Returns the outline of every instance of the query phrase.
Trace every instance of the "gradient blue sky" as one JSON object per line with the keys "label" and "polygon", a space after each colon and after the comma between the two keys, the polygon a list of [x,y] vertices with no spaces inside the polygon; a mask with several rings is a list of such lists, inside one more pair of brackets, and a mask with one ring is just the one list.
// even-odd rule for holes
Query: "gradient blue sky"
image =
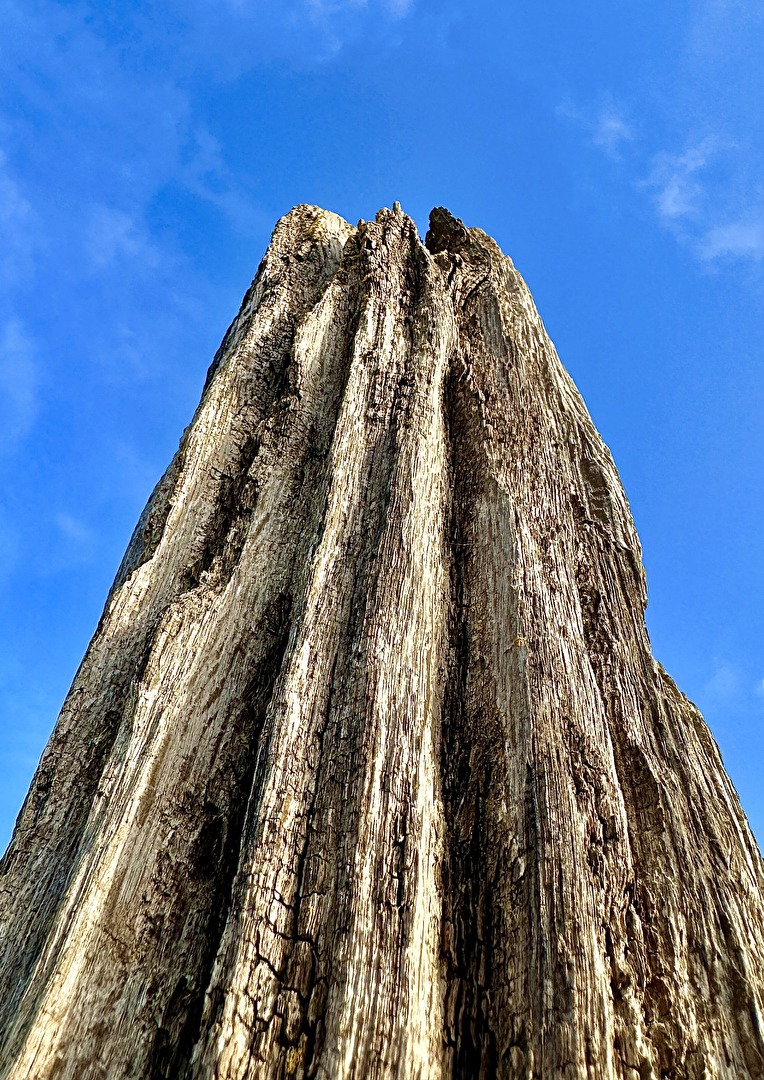
{"label": "gradient blue sky", "polygon": [[759,553],[764,514],[762,317],[764,306],[764,8],[759,0],[666,0],[510,3],[439,0],[144,0],[0,0],[0,849],[4,846],[45,741],[92,632],[133,525],[196,406],[208,363],[254,272],[276,219],[297,202],[317,203],[355,221],[398,199],[424,231],[430,207],[440,204],[495,236],[527,279],[544,319],[621,471],[642,540],[650,590],[648,623],[657,656],[706,715],[759,840],[764,837],[764,793],[760,780],[764,746],[764,561]]}

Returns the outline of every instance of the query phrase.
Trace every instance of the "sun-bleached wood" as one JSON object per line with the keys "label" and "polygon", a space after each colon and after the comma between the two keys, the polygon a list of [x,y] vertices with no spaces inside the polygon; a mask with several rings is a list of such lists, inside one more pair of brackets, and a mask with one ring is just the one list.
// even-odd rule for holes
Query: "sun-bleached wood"
{"label": "sun-bleached wood", "polygon": [[764,867],[711,735],[699,714],[652,657],[643,617],[646,595],[639,543],[613,461],[554,351],[523,280],[490,238],[436,209],[424,246],[398,205],[355,227],[316,207],[297,207],[278,224],[262,265],[213,363],[198,411],[138,525],[0,866],[0,1075],[7,1080],[119,1080],[123,1078],[375,1080],[741,1078],[764,1076]]}

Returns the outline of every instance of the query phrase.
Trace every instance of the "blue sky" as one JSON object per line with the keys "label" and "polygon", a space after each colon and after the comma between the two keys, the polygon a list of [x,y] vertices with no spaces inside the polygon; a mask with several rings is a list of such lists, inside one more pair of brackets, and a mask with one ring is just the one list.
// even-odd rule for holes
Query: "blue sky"
{"label": "blue sky", "polygon": [[149,491],[169,460],[198,400],[208,363],[256,268],[276,219],[298,202],[317,203],[355,221],[398,199],[424,231],[431,206],[440,204],[495,236],[526,277],[553,338],[617,461],[642,539],[650,592],[648,623],[656,654],[709,721],[758,839],[764,838],[764,563],[759,554],[764,521],[762,314],[764,310],[764,79],[761,73],[764,9],[759,0],[644,0],[638,4],[421,0],[144,0],[0,0],[0,849],[5,842],[52,724],[96,624],[109,585]]}

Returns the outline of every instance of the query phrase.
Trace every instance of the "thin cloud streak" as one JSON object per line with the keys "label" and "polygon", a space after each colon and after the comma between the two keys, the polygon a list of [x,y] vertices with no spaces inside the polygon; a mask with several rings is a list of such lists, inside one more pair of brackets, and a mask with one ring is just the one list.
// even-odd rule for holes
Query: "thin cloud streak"
{"label": "thin cloud streak", "polygon": [[394,19],[404,18],[412,12],[414,4],[413,0],[388,0],[385,6]]}
{"label": "thin cloud streak", "polygon": [[30,202],[23,193],[20,185],[11,174],[5,153],[0,149],[0,280],[9,286],[29,277],[34,269],[34,251],[37,241],[38,220]]}
{"label": "thin cloud streak", "polygon": [[234,175],[225,160],[221,143],[204,128],[199,128],[193,132],[188,141],[186,158],[179,172],[178,181],[187,191],[216,208],[237,232],[253,235],[267,235],[272,225],[272,216],[263,210]]}
{"label": "thin cloud streak", "polygon": [[661,151],[650,155],[617,111],[605,109],[589,114],[568,104],[557,107],[557,115],[587,131],[590,144],[614,161],[622,161],[624,147],[631,146],[629,164],[636,174],[645,173],[644,178],[633,181],[633,188],[649,193],[658,223],[669,231],[702,262],[712,265],[723,259],[760,262],[764,256],[764,207],[751,209],[743,173],[745,151],[736,141],[709,134],[679,151]]}
{"label": "thin cloud streak", "polygon": [[634,132],[621,113],[612,105],[603,106],[593,110],[582,109],[568,101],[558,104],[556,111],[558,116],[585,131],[591,145],[603,152],[612,160],[619,160],[623,147],[634,139]]}
{"label": "thin cloud streak", "polygon": [[718,702],[732,702],[740,696],[742,688],[741,674],[736,666],[726,661],[717,661],[714,673],[704,687],[704,694]]}
{"label": "thin cloud streak", "polygon": [[[753,0],[695,0],[689,11],[684,37],[676,42],[675,61],[664,73],[653,74],[638,96],[626,102],[622,109],[560,105],[556,113],[586,132],[586,141],[609,159],[624,165],[624,180],[651,202],[655,221],[700,262],[710,268],[723,262],[757,264],[764,258],[764,201],[761,178],[764,173],[764,84],[758,76],[761,32],[764,28],[764,8]],[[623,108],[640,122],[633,126],[624,119]]]}
{"label": "thin cloud streak", "polygon": [[632,130],[620,115],[611,109],[606,109],[600,113],[595,126],[592,138],[594,145],[600,148],[610,157],[617,159],[624,143],[631,141],[634,137]]}
{"label": "thin cloud streak", "polygon": [[[410,15],[413,10],[415,0],[299,0],[295,3],[284,5],[273,3],[262,3],[255,0],[228,0],[228,6],[239,15],[247,16],[252,15],[262,19],[281,21],[287,27],[307,18],[311,21],[326,28],[330,27],[336,33],[341,30],[337,23],[361,12],[366,12],[371,15],[378,14],[393,20],[400,20]],[[334,42],[339,48],[342,44],[340,38],[333,38]]]}
{"label": "thin cloud streak", "polygon": [[161,261],[161,254],[153,243],[145,226],[128,212],[112,207],[96,204],[90,210],[86,236],[86,249],[93,268],[101,269],[116,262],[139,261],[143,268],[155,269]]}
{"label": "thin cloud streak", "polygon": [[0,452],[8,453],[15,449],[32,428],[37,413],[39,379],[33,344],[23,327],[20,320],[14,317],[6,321],[0,333]]}
{"label": "thin cloud streak", "polygon": [[93,538],[92,532],[86,525],[73,515],[63,512],[61,512],[55,515],[54,521],[60,533],[68,540],[78,546],[82,546],[90,544]]}
{"label": "thin cloud streak", "polygon": [[730,257],[735,258],[748,258],[759,261],[764,257],[764,217],[757,220],[743,220],[713,227],[708,231],[701,244],[700,251],[703,258],[709,261]]}
{"label": "thin cloud streak", "polygon": [[650,175],[644,185],[653,190],[653,197],[659,217],[669,223],[698,214],[706,190],[697,177],[709,164],[716,150],[715,140],[709,138],[679,154],[663,153],[656,155]]}

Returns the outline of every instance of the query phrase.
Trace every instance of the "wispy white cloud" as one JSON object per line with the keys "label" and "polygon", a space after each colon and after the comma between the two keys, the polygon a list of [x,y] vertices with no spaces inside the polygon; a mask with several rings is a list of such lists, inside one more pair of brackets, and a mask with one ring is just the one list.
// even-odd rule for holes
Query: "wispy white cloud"
{"label": "wispy white cloud", "polygon": [[5,153],[0,149],[0,279],[7,284],[12,284],[29,275],[33,268],[33,259],[37,238],[38,221],[30,202],[23,193],[20,185],[11,173]]}
{"label": "wispy white cloud", "polygon": [[[338,16],[363,9],[372,11],[379,10],[396,18],[409,14],[414,5],[414,0],[298,0],[290,5],[292,13],[306,13],[323,18]],[[280,5],[272,4],[264,5],[256,0],[228,0],[230,6],[240,10],[258,10],[262,12],[264,6],[277,10]]]}
{"label": "wispy white cloud", "polygon": [[589,142],[614,161],[622,161],[624,148],[630,144],[629,164],[638,177],[632,181],[634,189],[648,192],[658,221],[703,263],[714,264],[723,259],[757,261],[764,259],[764,199],[760,206],[752,206],[750,186],[744,174],[745,149],[735,140],[710,133],[677,151],[662,151],[651,154],[619,111],[609,107],[587,113],[566,103],[558,107],[557,114],[586,131]]}
{"label": "wispy white cloud", "polygon": [[153,243],[144,224],[134,216],[118,208],[96,204],[91,207],[86,232],[86,249],[92,265],[97,268],[102,268],[115,262],[127,260],[141,262],[144,267],[157,268],[161,258],[159,250]]}
{"label": "wispy white cloud", "polygon": [[18,318],[10,318],[0,330],[0,451],[7,452],[14,449],[31,428],[37,412],[39,379],[33,344]]}
{"label": "wispy white cloud", "polygon": [[716,661],[714,673],[704,686],[704,695],[720,703],[730,702],[738,698],[742,689],[742,681],[741,674],[737,667],[728,661]]}
{"label": "wispy white cloud", "polygon": [[686,129],[685,147],[679,152],[654,157],[649,168],[658,220],[672,231],[679,241],[703,263],[759,261],[764,254],[764,203],[761,192],[764,138],[764,84],[759,77],[761,35],[764,30],[764,8],[758,0],[694,0],[688,11],[688,27],[684,41],[677,42],[677,56],[670,93],[664,97],[666,117],[670,117],[672,129]]}
{"label": "wispy white cloud", "polygon": [[283,21],[294,32],[307,23],[312,32],[311,61],[320,64],[332,59],[357,38],[360,27],[371,24],[397,23],[409,16],[414,8],[414,0],[297,0]]}
{"label": "wispy white cloud", "polygon": [[414,4],[413,0],[387,0],[385,6],[390,14],[395,18],[403,18],[410,14],[413,8]]}
{"label": "wispy white cloud", "polygon": [[89,545],[93,538],[91,530],[81,521],[77,517],[65,512],[60,512],[55,515],[54,520],[59,532],[68,540],[78,547]]}
{"label": "wispy white cloud", "polygon": [[309,12],[322,18],[326,18],[342,14],[351,11],[366,8],[368,7],[368,0],[306,0],[305,6]]}
{"label": "wispy white cloud", "polygon": [[711,70],[712,77],[721,66],[739,74],[741,70],[741,62],[752,58],[757,64],[760,54],[761,31],[764,27],[764,9],[758,0],[694,0],[692,21],[685,49],[688,58],[697,65]]}
{"label": "wispy white cloud", "polygon": [[558,116],[574,125],[585,132],[589,142],[614,160],[619,159],[624,146],[634,139],[634,132],[621,111],[612,104],[601,105],[590,109],[582,108],[566,100],[558,105],[556,111]]}
{"label": "wispy white cloud", "polygon": [[648,74],[642,94],[598,107],[564,104],[556,110],[561,117],[577,125],[588,145],[597,147],[609,160],[622,163],[624,183],[651,203],[655,224],[669,231],[688,253],[708,267],[761,262],[764,256],[764,82],[759,78],[761,37],[764,30],[764,6],[757,0],[693,0],[686,13],[685,27],[663,69]]}
{"label": "wispy white cloud", "polygon": [[764,678],[754,679],[750,670],[746,670],[745,666],[729,659],[715,658],[711,676],[703,687],[703,696],[707,701],[721,708],[751,708],[756,698],[764,700]]}
{"label": "wispy white cloud", "polygon": [[652,190],[654,202],[659,216],[664,222],[673,223],[680,219],[699,214],[706,190],[699,176],[709,164],[717,148],[716,140],[707,137],[702,142],[679,153],[660,153],[654,157],[650,174],[644,183],[646,187]]}
{"label": "wispy white cloud", "polygon": [[601,110],[595,121],[592,134],[594,145],[600,148],[609,156],[613,158],[618,157],[624,144],[632,140],[634,136],[631,128],[620,114],[610,108]]}
{"label": "wispy white cloud", "polygon": [[307,18],[313,22],[328,27],[331,23],[336,31],[341,30],[340,21],[360,12],[365,12],[371,16],[378,15],[396,20],[406,17],[413,11],[415,0],[294,0],[288,4],[259,0],[226,0],[229,7],[239,14],[255,15],[259,18],[277,18],[287,27]]}
{"label": "wispy white cloud", "polygon": [[764,212],[757,218],[748,218],[714,226],[707,231],[700,244],[700,254],[706,260],[713,261],[727,257],[760,260],[764,257]]}
{"label": "wispy white cloud", "polygon": [[712,264],[724,259],[758,261],[764,257],[764,206],[750,207],[750,194],[741,180],[740,149],[734,142],[710,136],[677,154],[662,153],[654,157],[648,179],[641,184],[651,191],[658,219],[703,261]]}
{"label": "wispy white cloud", "polygon": [[228,166],[220,143],[206,128],[197,128],[190,136],[185,150],[183,162],[179,171],[179,181],[188,191],[216,208],[239,233],[256,235],[268,233],[272,224],[272,215],[267,214]]}
{"label": "wispy white cloud", "polygon": [[[13,516],[0,508],[0,592],[12,578],[17,568],[22,547],[19,534],[18,523]],[[6,656],[0,664],[0,680],[2,677],[2,666],[8,663]]]}

